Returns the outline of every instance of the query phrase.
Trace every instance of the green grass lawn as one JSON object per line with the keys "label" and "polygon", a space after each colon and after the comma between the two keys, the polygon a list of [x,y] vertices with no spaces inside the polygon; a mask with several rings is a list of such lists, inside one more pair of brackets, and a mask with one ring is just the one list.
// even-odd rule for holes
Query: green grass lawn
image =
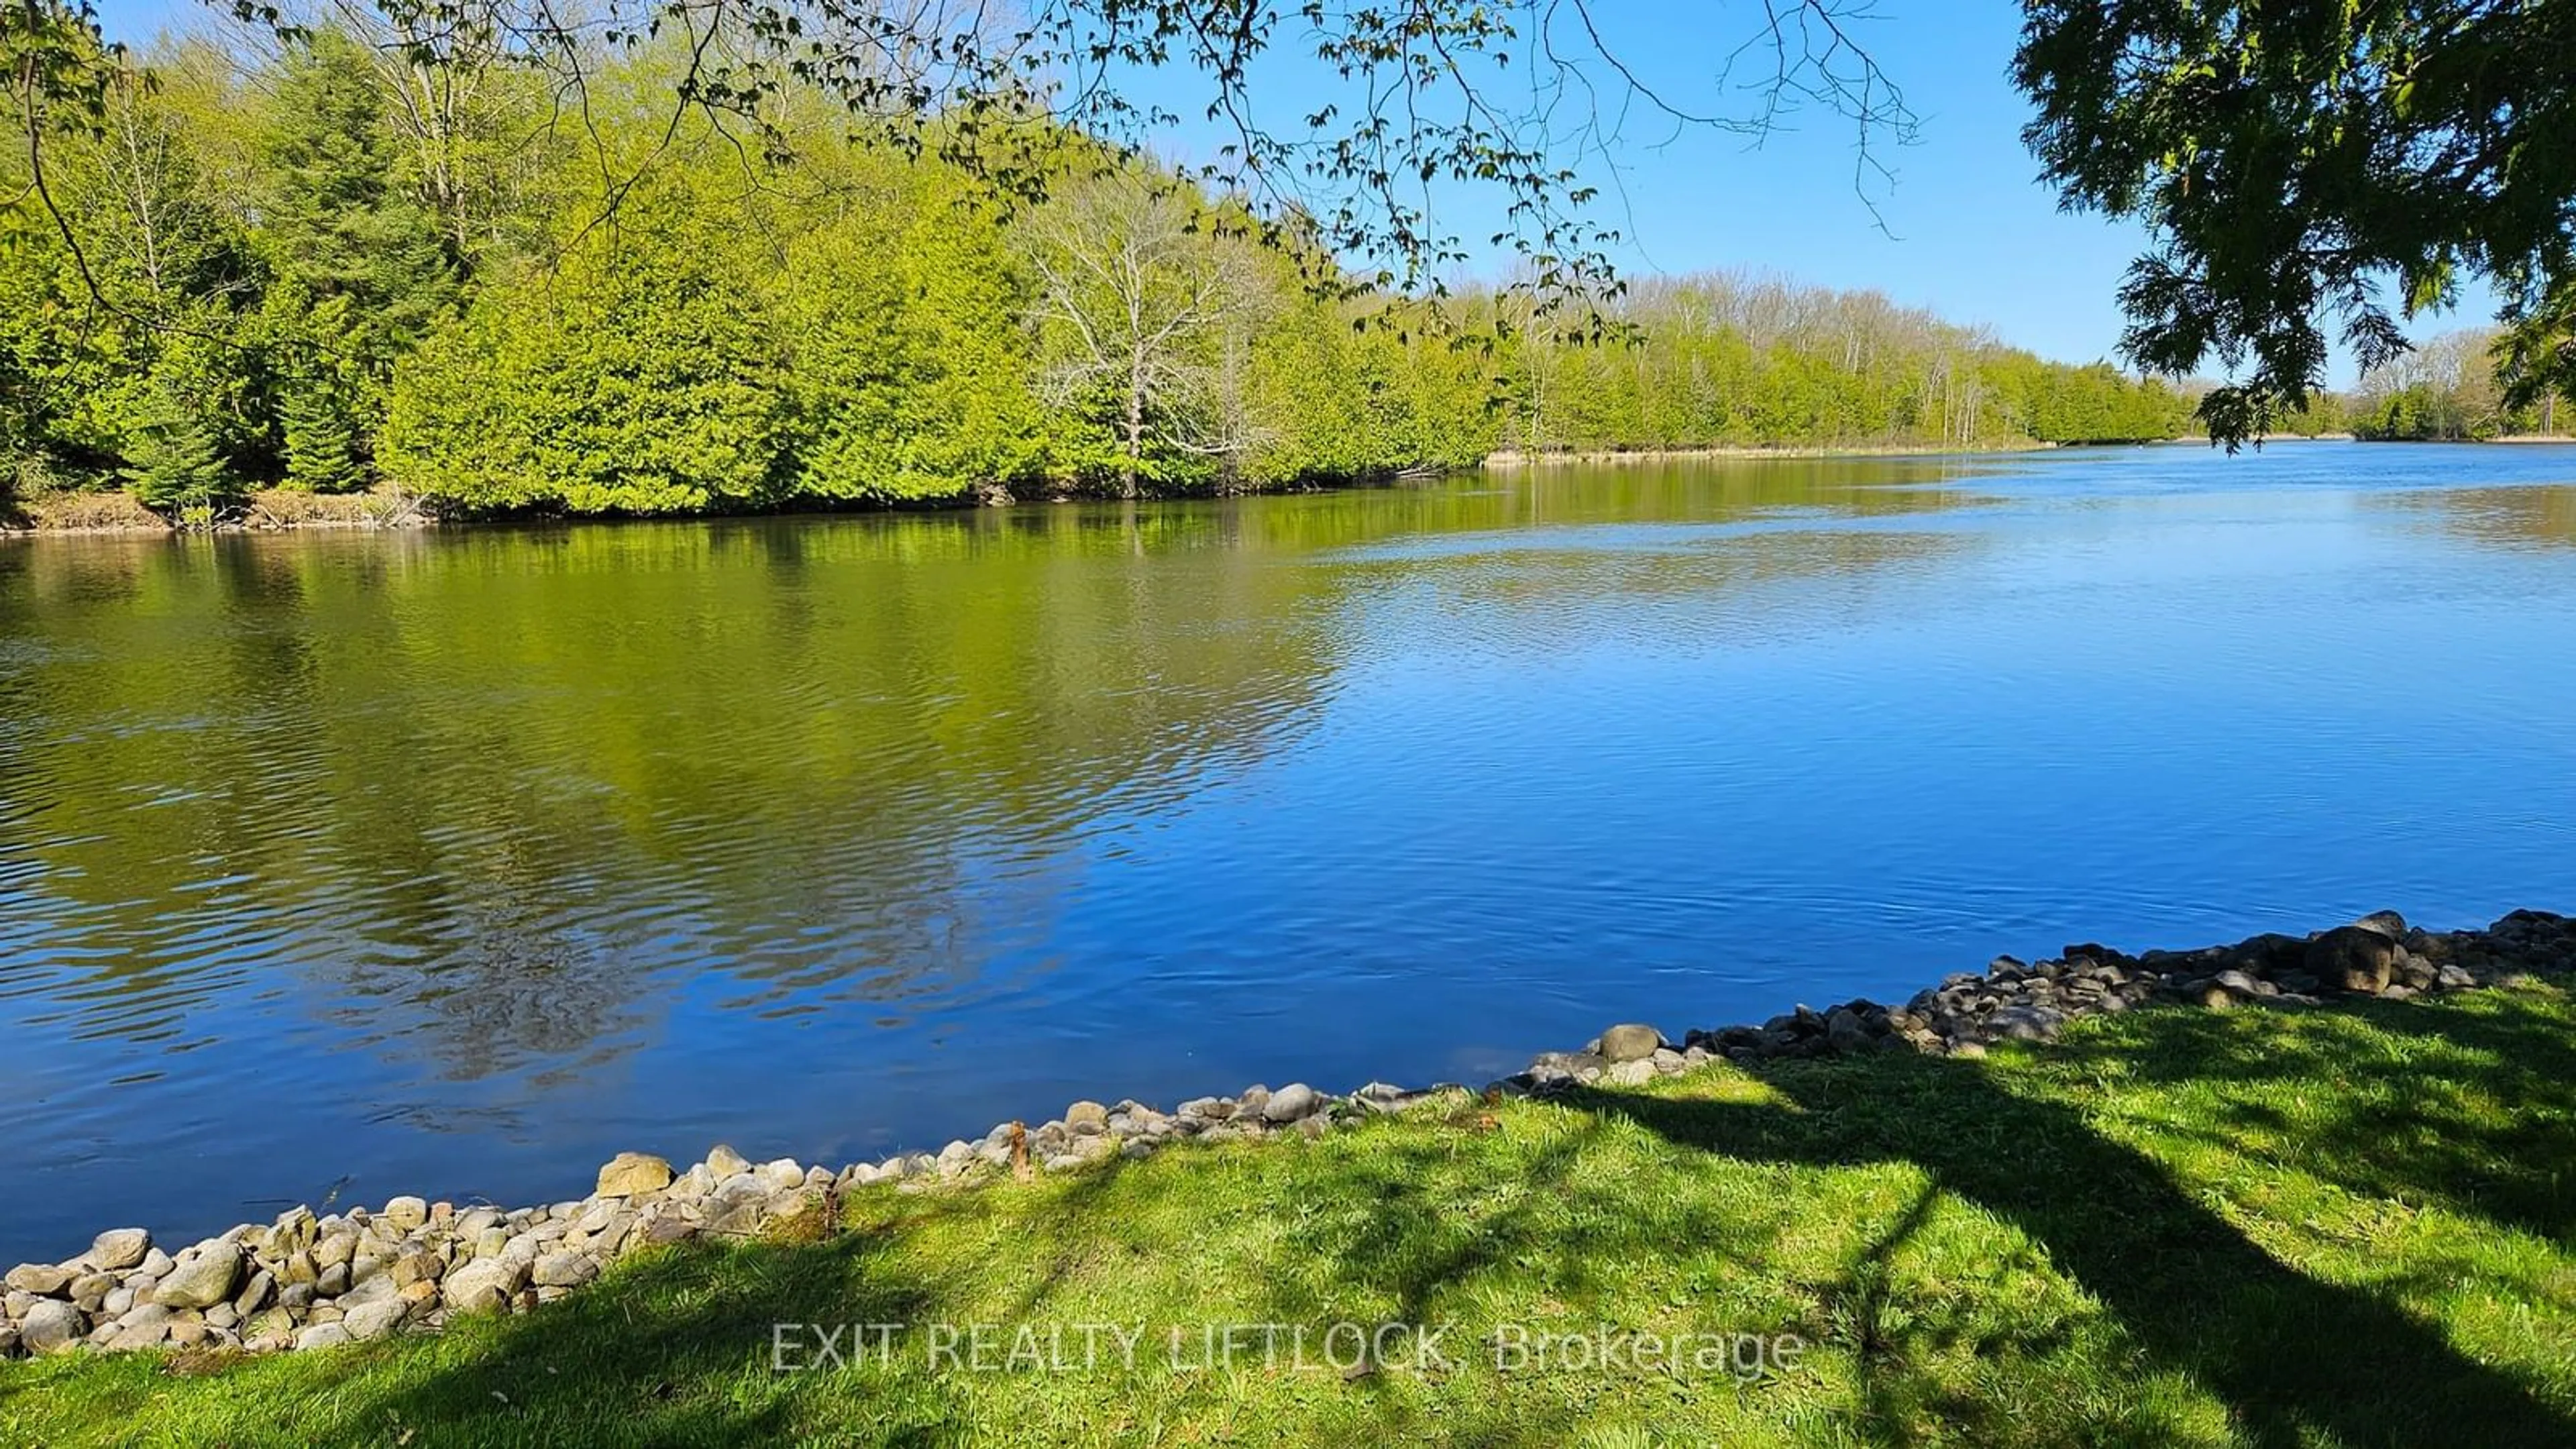
{"label": "green grass lawn", "polygon": [[[0,1365],[0,1441],[73,1444],[1142,1443],[2472,1445],[2576,1445],[2576,1005],[2554,984],[2320,1010],[2146,1011],[2078,1023],[2059,1044],[2001,1049],[1981,1062],[1900,1055],[1731,1068],[1560,1101],[1433,1107],[1307,1140],[1191,1147],[1062,1179],[915,1195],[864,1189],[846,1205],[846,1230],[814,1242],[658,1251],[627,1260],[598,1286],[530,1315],[357,1348],[203,1365],[135,1354]],[[1681,1354],[1612,1364],[1498,1367],[1489,1334],[1529,1350],[1607,1325],[1710,1345],[1795,1335],[1806,1351],[1746,1375]],[[776,1323],[907,1323],[885,1351],[809,1372],[774,1371]],[[1414,1363],[1405,1340],[1365,1372],[1327,1325],[1446,1324],[1439,1359]],[[1065,1368],[970,1369],[970,1343],[930,1326],[988,1324],[996,1359],[1029,1326]],[[1307,1363],[1245,1337],[1231,1368],[1211,1364],[1203,1323],[1305,1325]],[[1103,1329],[1095,1367],[1081,1368],[1084,1325],[1145,1326],[1133,1369]],[[790,1332],[791,1359],[819,1358],[810,1334]]]}

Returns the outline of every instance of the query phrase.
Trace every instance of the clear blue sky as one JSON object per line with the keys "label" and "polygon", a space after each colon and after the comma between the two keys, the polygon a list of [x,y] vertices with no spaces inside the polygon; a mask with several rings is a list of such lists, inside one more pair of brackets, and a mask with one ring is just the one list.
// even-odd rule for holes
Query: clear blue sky
{"label": "clear blue sky", "polygon": [[[1881,15],[1855,22],[1851,32],[1898,82],[1921,121],[1919,144],[1881,153],[1896,179],[1871,189],[1884,230],[1854,188],[1851,128],[1821,110],[1794,116],[1757,148],[1741,138],[1694,131],[1658,147],[1671,130],[1638,117],[1608,166],[1594,159],[1613,217],[1633,240],[1620,264],[1634,272],[1747,267],[1836,288],[1873,289],[1963,323],[1990,325],[2002,339],[2051,357],[2080,362],[2112,355],[2122,325],[2114,295],[2124,267],[2141,248],[2144,232],[2134,224],[2060,213],[2018,136],[2029,109],[2006,76],[2022,13],[2011,0],[1882,0]],[[1677,99],[1741,115],[1755,103],[1750,91],[1718,92],[1717,65],[1762,23],[1755,0],[1594,0],[1608,45],[1646,80]],[[1256,99],[1276,124],[1290,122],[1326,97],[1329,81],[1314,64],[1281,64],[1256,76]],[[109,35],[139,44],[165,25],[204,14],[199,0],[101,0]],[[1491,199],[1458,192],[1434,193],[1442,230],[1477,239],[1493,231]],[[1187,74],[1138,84],[1140,95],[1195,117],[1208,99],[1203,80]],[[2420,320],[2418,336],[2484,320],[2493,309],[2480,291],[2461,312]],[[1205,152],[1216,132],[1188,124],[1163,143],[1179,157]],[[2331,382],[2350,384],[2351,366],[2339,363]]]}
{"label": "clear blue sky", "polygon": [[[1877,56],[1922,121],[1918,144],[1875,153],[1896,175],[1893,183],[1870,179],[1877,219],[1855,187],[1855,139],[1849,124],[1822,109],[1791,116],[1756,148],[1747,138],[1690,130],[1663,146],[1674,127],[1633,114],[1603,185],[1609,216],[1633,241],[1621,264],[1629,270],[1674,272],[1737,267],[1774,271],[1807,283],[1884,292],[1903,304],[1928,306],[1957,322],[1990,324],[2004,339],[2053,357],[2081,361],[2111,355],[2122,327],[2114,296],[2122,270],[2141,247],[2144,232],[2135,225],[2061,214],[2018,136],[2028,108],[2006,78],[2021,12],[2010,0],[1885,0],[1881,17],[1856,23],[1851,33]],[[1746,57],[1732,90],[1718,89],[1716,69],[1762,22],[1754,0],[1595,0],[1607,45],[1644,80],[1679,105],[1745,116],[1759,99],[1745,84],[1765,69],[1761,57]],[[1484,199],[1453,190],[1433,193],[1443,230],[1479,241],[1494,230]],[[1265,77],[1289,91],[1275,116],[1288,120],[1324,92],[1312,67]],[[1156,94],[1170,109],[1193,115],[1189,91],[1177,80]],[[1176,148],[1186,157],[1193,148],[1189,126]]]}

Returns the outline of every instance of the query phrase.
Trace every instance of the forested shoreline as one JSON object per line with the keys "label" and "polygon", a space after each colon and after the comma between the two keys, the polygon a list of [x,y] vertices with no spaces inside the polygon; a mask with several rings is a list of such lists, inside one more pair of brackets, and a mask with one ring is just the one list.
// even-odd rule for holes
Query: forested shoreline
{"label": "forested shoreline", "polygon": [[[1491,453],[1758,448],[1970,448],[2174,437],[2191,427],[2188,397],[2109,367],[2057,364],[1887,299],[1737,275],[1643,279],[1626,287],[1582,337],[1516,288],[1462,285],[1435,303],[1344,273],[1309,226],[1265,215],[1060,130],[1035,143],[1054,171],[1041,200],[1010,196],[930,152],[857,135],[839,106],[793,89],[767,102],[756,138],[668,102],[682,57],[661,46],[601,50],[577,111],[500,49],[428,51],[397,34],[322,28],[296,39],[168,40],[120,76],[96,125],[46,156],[53,225],[22,228],[0,255],[0,485],[19,496],[118,490],[175,523],[215,523],[253,492],[390,495],[436,516],[711,513],[1098,494],[1222,492],[1369,480],[1472,464]],[[26,187],[23,159],[0,163],[0,185]]]}

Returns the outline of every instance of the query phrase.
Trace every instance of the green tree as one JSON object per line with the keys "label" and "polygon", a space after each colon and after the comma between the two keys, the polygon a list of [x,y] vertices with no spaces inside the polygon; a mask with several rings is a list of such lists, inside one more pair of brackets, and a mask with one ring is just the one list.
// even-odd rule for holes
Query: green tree
{"label": "green tree", "polygon": [[360,330],[351,320],[354,299],[346,293],[317,299],[296,280],[286,279],[270,290],[266,313],[265,351],[274,371],[273,398],[284,462],[283,486],[302,491],[337,494],[363,488],[368,480],[368,432],[359,419],[380,417],[382,387],[375,384],[368,365],[339,344]]}
{"label": "green tree", "polygon": [[1025,287],[1005,251],[1006,240],[997,219],[935,170],[905,166],[888,191],[868,196],[796,243],[778,274],[778,311],[802,433],[794,487],[805,498],[885,502],[960,495],[983,485],[1011,486],[1038,475],[1046,464],[1047,428],[1033,388],[1029,342],[1021,324]]}
{"label": "green tree", "polygon": [[279,411],[286,459],[286,486],[315,493],[338,493],[363,488],[367,476],[359,452],[359,441],[346,403],[326,378],[297,378],[284,394]]}
{"label": "green tree", "polygon": [[455,308],[462,294],[459,259],[441,217],[407,175],[414,158],[401,147],[387,117],[393,106],[370,53],[341,30],[324,27],[288,47],[280,59],[256,157],[265,185],[260,235],[278,275],[264,306],[269,341],[285,379],[277,405],[289,486],[341,492],[365,482],[364,464],[394,363]]}
{"label": "green tree", "polygon": [[2130,323],[2122,348],[2141,367],[2181,376],[2213,357],[2242,376],[2204,396],[2199,409],[2214,439],[2231,446],[2276,424],[2320,389],[2332,326],[2368,370],[2385,365],[2405,349],[2401,319],[2453,301],[2464,276],[2485,276],[2499,289],[2510,330],[2507,371],[2519,402],[2576,385],[2576,146],[2576,5],[2526,0],[2291,0],[2032,0],[2014,75],[2039,108],[2025,135],[2069,205],[2147,219],[2159,243],[2132,265],[2120,295]]}
{"label": "green tree", "polygon": [[572,254],[559,272],[487,290],[466,318],[441,329],[397,372],[381,457],[385,471],[434,504],[467,509],[567,508],[575,512],[683,512],[756,506],[783,498],[793,465],[794,413],[783,350],[772,317],[727,269],[727,244],[718,224],[675,209],[656,227],[638,226]]}
{"label": "green tree", "polygon": [[351,340],[372,357],[416,338],[452,306],[457,294],[456,263],[444,248],[438,219],[401,180],[399,158],[374,69],[357,44],[341,31],[322,28],[285,52],[276,80],[262,156],[269,182],[263,230],[282,274],[301,282],[317,300],[348,296]]}
{"label": "green tree", "polygon": [[128,462],[124,475],[136,499],[148,507],[166,510],[187,510],[208,507],[236,493],[238,488],[204,398],[187,393],[181,385],[164,379],[154,385],[151,405],[140,419],[128,444]]}

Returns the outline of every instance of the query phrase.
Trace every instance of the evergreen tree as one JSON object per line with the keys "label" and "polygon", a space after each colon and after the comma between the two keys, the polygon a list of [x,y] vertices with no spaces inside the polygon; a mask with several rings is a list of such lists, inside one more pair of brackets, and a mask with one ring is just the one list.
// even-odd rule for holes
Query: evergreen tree
{"label": "evergreen tree", "polygon": [[347,297],[348,345],[374,362],[386,363],[455,305],[459,281],[435,214],[402,178],[399,154],[385,120],[386,102],[371,64],[353,39],[325,28],[285,55],[261,157],[269,174],[265,229],[280,272],[320,300]]}
{"label": "evergreen tree", "polygon": [[359,455],[359,434],[345,402],[323,377],[308,375],[292,380],[281,399],[280,414],[286,457],[286,487],[318,493],[353,492],[365,485],[365,470]]}
{"label": "evergreen tree", "polygon": [[153,388],[152,403],[129,445],[124,475],[136,499],[149,508],[179,510],[209,506],[233,494],[237,489],[223,450],[220,435],[203,410],[168,382],[160,382]]}

